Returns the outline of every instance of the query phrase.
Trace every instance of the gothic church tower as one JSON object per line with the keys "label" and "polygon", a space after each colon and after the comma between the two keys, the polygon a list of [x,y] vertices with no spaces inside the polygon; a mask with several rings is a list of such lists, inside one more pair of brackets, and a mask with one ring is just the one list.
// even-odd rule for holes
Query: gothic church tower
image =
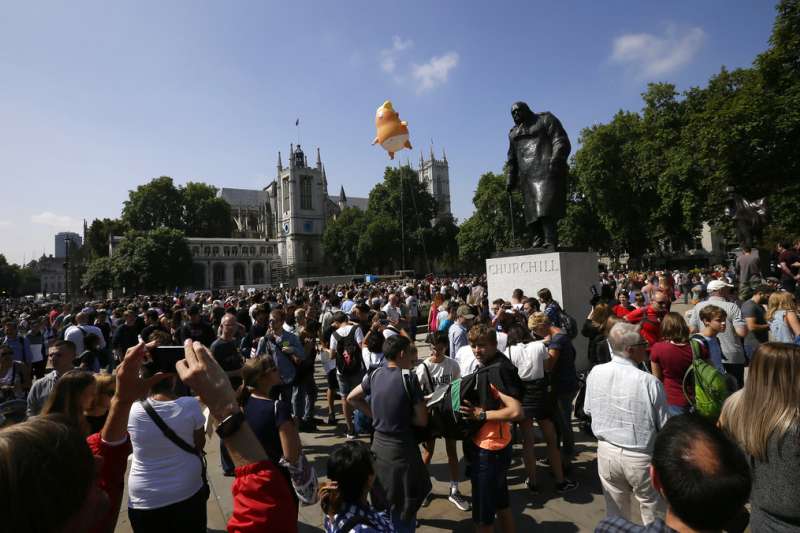
{"label": "gothic church tower", "polygon": [[430,148],[430,160],[424,160],[420,151],[419,167],[417,170],[419,178],[426,187],[427,191],[432,195],[437,202],[438,208],[437,219],[451,214],[450,192],[449,181],[449,167],[446,155],[443,149],[442,159],[438,160],[434,158],[433,147]]}

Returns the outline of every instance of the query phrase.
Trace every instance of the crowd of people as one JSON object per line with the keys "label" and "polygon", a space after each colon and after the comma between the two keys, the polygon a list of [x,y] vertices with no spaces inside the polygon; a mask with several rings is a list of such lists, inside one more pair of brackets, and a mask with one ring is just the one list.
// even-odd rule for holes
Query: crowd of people
{"label": "crowd of people", "polygon": [[[593,285],[592,309],[581,326],[573,316],[586,310],[564,309],[547,287],[530,296],[521,291],[489,301],[485,277],[391,281],[345,286],[200,293],[90,301],[78,306],[6,301],[0,343],[0,483],[7,526],[13,531],[113,531],[122,500],[128,455],[133,455],[127,480],[128,514],[133,531],[206,531],[207,468],[218,468],[231,477],[234,506],[228,531],[297,531],[299,506],[320,503],[326,532],[414,532],[419,511],[433,498],[430,467],[437,440],[444,440],[450,484],[447,498],[460,512],[469,513],[477,531],[516,531],[507,482],[515,442],[520,442],[527,490],[562,495],[579,487],[570,475],[576,455],[574,421],[597,440],[597,471],[608,514],[596,531],[744,531],[797,531],[800,527],[800,500],[794,487],[800,479],[800,330],[794,286],[787,280],[760,279],[745,258],[736,269],[720,269],[693,277],[684,272],[602,273]],[[321,425],[340,432],[342,443],[330,449],[322,485],[304,453],[301,434],[317,432]],[[554,485],[545,488],[537,476],[534,424],[540,428]],[[212,430],[219,436],[221,465],[206,465],[204,449]],[[800,256],[783,255],[789,276],[796,279]],[[684,314],[670,310],[681,297],[696,304]],[[587,337],[587,353],[577,353],[575,336]],[[37,513],[42,498],[54,505]],[[327,390],[318,404],[320,382]]]}

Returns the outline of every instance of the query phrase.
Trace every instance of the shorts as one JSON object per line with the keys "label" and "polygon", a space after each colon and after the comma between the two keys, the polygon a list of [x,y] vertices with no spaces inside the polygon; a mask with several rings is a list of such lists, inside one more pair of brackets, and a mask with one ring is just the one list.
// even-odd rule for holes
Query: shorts
{"label": "shorts", "polygon": [[510,507],[507,477],[511,459],[512,445],[507,446],[501,450],[495,451],[480,449],[470,441],[465,441],[465,452],[470,454],[470,474],[472,493],[472,516],[474,524],[490,525],[494,523],[497,512]]}
{"label": "shorts", "polygon": [[336,372],[336,379],[337,377],[339,395],[343,398],[346,398],[353,389],[360,385],[363,378],[363,374],[359,374],[348,376],[343,375]]}
{"label": "shorts", "polygon": [[337,373],[335,368],[334,368],[327,372],[327,377],[328,389],[334,391],[338,391],[339,387],[337,377]]}

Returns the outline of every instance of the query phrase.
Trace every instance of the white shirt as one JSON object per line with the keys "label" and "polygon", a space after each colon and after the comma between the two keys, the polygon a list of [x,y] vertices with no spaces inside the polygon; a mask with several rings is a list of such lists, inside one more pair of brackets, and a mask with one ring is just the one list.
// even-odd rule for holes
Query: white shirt
{"label": "white shirt", "polygon": [[459,364],[455,360],[445,356],[442,361],[438,363],[434,362],[432,358],[428,358],[416,367],[415,371],[425,394],[431,394],[438,386],[448,384],[461,376]]}
{"label": "white shirt", "polygon": [[468,345],[460,348],[455,355],[455,359],[459,366],[461,376],[466,376],[476,371],[479,366],[477,359],[475,357],[471,347]]}
{"label": "white shirt", "polygon": [[373,366],[385,366],[385,360],[384,356],[382,352],[378,353],[371,352],[367,347],[362,347],[362,356],[366,367],[369,368]]}
{"label": "white shirt", "polygon": [[415,318],[418,316],[418,312],[419,308],[417,299],[413,296],[408,296],[406,299],[406,306],[408,310],[408,314],[410,318]]}
{"label": "white shirt", "polygon": [[641,370],[629,359],[613,354],[611,362],[595,366],[587,379],[584,411],[592,417],[592,430],[597,439],[631,451],[652,454],[656,434],[664,425],[669,417],[663,384],[655,376]]}
{"label": "white shirt", "polygon": [[392,305],[387,303],[381,310],[386,313],[387,317],[390,322],[395,323],[399,322],[401,317],[401,311],[399,307],[392,306]]}
{"label": "white shirt", "polygon": [[523,344],[518,344],[509,347],[505,352],[513,364],[517,368],[520,379],[524,381],[531,381],[543,378],[545,374],[544,364],[548,356],[548,351],[543,341],[536,341]]}
{"label": "white shirt", "polygon": [[91,325],[74,326],[74,325],[67,328],[64,339],[74,343],[76,349],[75,354],[79,355],[85,350],[84,345],[84,335],[93,334],[99,337],[99,341],[98,348],[102,349],[106,347],[105,339],[101,331],[98,327]]}
{"label": "white shirt", "polygon": [[[331,358],[334,360],[334,367],[337,350],[338,342],[335,336],[331,334],[330,343],[329,342]],[[343,338],[349,334],[354,325],[350,324],[345,324],[336,330],[336,334]],[[358,327],[354,335],[355,342],[360,346],[363,344],[364,336],[360,327]]]}
{"label": "white shirt", "polygon": [[332,370],[336,368],[336,362],[334,357],[332,357],[331,352],[324,349],[319,351],[319,358],[323,366],[323,369],[326,374]]}
{"label": "white shirt", "polygon": [[[131,408],[128,423],[128,430],[133,448],[133,455],[128,482],[129,506],[136,509],[152,509],[162,507],[185,500],[194,495],[202,486],[200,458],[180,448],[166,437],[149,416],[139,402],[135,402]],[[194,444],[194,430],[203,429],[205,420],[201,411],[199,401],[194,397],[181,397],[173,401],[163,401],[149,400],[154,408],[168,426],[180,437],[190,445]]]}

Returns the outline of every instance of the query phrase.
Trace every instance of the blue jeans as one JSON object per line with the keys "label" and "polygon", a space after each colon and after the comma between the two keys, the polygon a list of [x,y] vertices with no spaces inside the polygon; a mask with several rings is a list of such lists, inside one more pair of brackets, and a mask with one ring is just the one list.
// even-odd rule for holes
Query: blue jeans
{"label": "blue jeans", "polygon": [[392,513],[392,521],[396,533],[414,533],[416,526],[416,516],[413,517],[407,520],[402,520],[399,514]]}
{"label": "blue jeans", "polygon": [[305,421],[313,420],[314,406],[317,391],[313,373],[305,377],[299,382],[295,382],[292,388],[292,407],[294,416]]}

